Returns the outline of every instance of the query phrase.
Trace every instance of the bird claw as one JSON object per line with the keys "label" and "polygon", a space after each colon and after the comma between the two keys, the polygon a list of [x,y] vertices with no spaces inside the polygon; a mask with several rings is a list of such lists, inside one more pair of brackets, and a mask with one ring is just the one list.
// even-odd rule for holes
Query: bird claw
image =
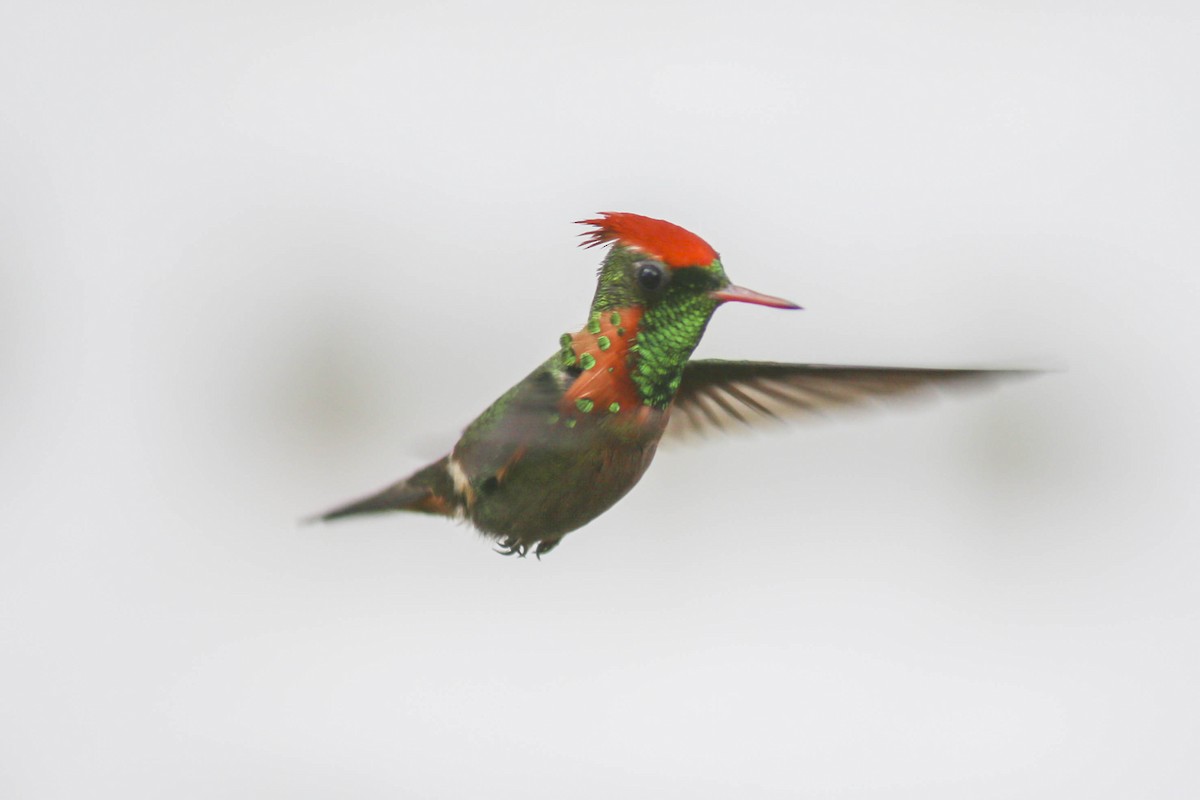
{"label": "bird claw", "polygon": [[513,537],[509,536],[499,540],[498,545],[494,550],[498,553],[505,556],[510,556],[516,554],[520,558],[526,558],[527,546],[523,543]]}
{"label": "bird claw", "polygon": [[555,539],[551,540],[543,540],[538,543],[534,551],[536,557],[540,562],[542,555],[550,552],[560,543],[561,539]]}

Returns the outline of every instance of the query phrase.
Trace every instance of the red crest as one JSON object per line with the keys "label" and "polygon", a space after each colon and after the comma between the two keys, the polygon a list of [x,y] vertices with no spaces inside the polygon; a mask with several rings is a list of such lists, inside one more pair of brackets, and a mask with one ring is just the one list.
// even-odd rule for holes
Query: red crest
{"label": "red crest", "polygon": [[660,260],[672,268],[699,266],[708,267],[718,256],[717,252],[701,238],[681,227],[666,221],[630,213],[614,212],[601,212],[598,218],[578,221],[595,228],[580,235],[587,237],[581,246],[592,247],[615,241],[625,246],[637,249]]}

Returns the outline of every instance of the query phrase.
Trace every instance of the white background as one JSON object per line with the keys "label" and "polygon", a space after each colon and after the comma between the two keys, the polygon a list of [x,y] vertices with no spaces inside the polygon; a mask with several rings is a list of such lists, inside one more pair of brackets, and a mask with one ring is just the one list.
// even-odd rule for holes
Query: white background
{"label": "white background", "polygon": [[[10,798],[781,797],[891,798],[1188,797],[1200,792],[1197,406],[1200,14],[1192,2],[606,3],[15,2],[0,8],[0,793]],[[572,221],[602,210],[634,211],[682,223],[715,244],[735,282],[801,302],[803,313],[731,306],[720,310],[698,355],[844,363],[1062,366],[1061,372],[895,413],[868,413],[664,451],[640,487],[542,562],[499,558],[471,531],[432,517],[398,516],[305,528],[296,519],[396,479],[449,447],[460,427],[584,322],[599,252],[578,250]]]}

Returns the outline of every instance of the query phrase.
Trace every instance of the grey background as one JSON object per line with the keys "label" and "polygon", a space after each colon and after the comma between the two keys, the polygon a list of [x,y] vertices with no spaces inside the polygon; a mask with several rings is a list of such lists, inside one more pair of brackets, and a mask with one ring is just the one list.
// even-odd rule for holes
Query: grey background
{"label": "grey background", "polygon": [[[0,528],[0,789],[6,797],[914,797],[1186,797],[1199,792],[1196,384],[1200,19],[1193,3],[339,3],[16,3],[0,8]],[[670,449],[624,503],[566,541],[546,562],[502,559],[468,529],[416,515],[301,529],[296,519],[401,476],[450,445],[461,426],[584,322],[598,253],[575,249],[576,219],[600,210],[635,211],[683,223],[716,245],[734,281],[803,303],[798,314],[734,306],[718,312],[700,355],[875,364],[1062,366],[1066,371],[950,401]]]}

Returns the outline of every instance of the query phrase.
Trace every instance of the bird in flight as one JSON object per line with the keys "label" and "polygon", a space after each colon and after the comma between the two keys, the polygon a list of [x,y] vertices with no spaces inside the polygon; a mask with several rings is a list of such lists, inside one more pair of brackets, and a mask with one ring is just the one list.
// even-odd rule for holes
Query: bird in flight
{"label": "bird in flight", "polygon": [[795,303],[731,284],[719,254],[702,238],[670,222],[630,213],[605,212],[585,221],[584,247],[611,245],[601,265],[595,295],[584,327],[560,336],[558,351],[510,389],[468,425],[449,454],[380,491],[317,516],[322,521],[385,511],[410,511],[468,520],[506,555],[547,554],[568,534],[609,509],[635,485],[649,467],[661,439],[775,419],[809,415],[831,408],[940,385],[975,382],[1014,373],[1002,370],[901,368],[690,359],[717,307],[731,301],[782,309],[799,309]]}

